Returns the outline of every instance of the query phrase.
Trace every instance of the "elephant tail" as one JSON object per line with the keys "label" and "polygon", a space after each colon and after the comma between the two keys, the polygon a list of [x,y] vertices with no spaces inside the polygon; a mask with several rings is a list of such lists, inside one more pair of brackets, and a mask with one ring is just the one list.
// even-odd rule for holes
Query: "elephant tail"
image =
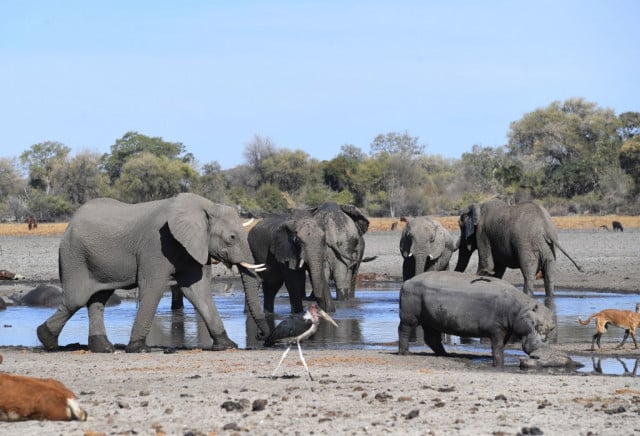
{"label": "elephant tail", "polygon": [[571,257],[559,243],[557,240],[549,240],[551,241],[547,241],[553,245],[551,246],[555,246],[572,262],[579,272],[584,272],[583,268]]}
{"label": "elephant tail", "polygon": [[592,314],[592,315],[588,317],[585,321],[582,321],[580,317],[578,317],[578,320],[579,324],[585,326],[590,324],[592,318],[593,318],[598,315],[596,314]]}

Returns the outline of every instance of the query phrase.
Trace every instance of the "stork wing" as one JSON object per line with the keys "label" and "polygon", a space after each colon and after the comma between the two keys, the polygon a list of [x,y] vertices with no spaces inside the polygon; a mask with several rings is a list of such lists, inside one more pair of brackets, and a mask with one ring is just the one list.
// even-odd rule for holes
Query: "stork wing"
{"label": "stork wing", "polygon": [[266,346],[270,346],[278,342],[287,342],[297,337],[313,326],[311,321],[300,316],[298,317],[294,317],[288,318],[279,323],[272,331],[263,344]]}

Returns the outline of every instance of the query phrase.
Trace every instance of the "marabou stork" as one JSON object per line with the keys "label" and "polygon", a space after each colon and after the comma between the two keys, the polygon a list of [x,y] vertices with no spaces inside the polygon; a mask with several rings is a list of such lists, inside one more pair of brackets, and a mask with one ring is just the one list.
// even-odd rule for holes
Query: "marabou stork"
{"label": "marabou stork", "polygon": [[302,353],[300,342],[314,334],[317,330],[320,322],[320,317],[324,318],[338,328],[337,323],[323,310],[314,304],[312,304],[303,316],[295,315],[282,321],[275,327],[267,338],[264,343],[265,346],[270,346],[278,342],[284,342],[289,344],[282,356],[278,364],[271,377],[274,378],[277,371],[294,343],[297,344],[299,352],[300,358],[311,380],[314,381]]}

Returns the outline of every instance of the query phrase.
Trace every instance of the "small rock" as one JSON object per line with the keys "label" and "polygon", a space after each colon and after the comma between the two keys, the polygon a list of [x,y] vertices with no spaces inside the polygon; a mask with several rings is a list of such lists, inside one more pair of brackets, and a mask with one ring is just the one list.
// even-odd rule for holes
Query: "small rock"
{"label": "small rock", "polygon": [[419,410],[415,409],[411,411],[405,416],[405,419],[411,419],[415,418],[419,416]]}
{"label": "small rock", "polygon": [[228,423],[223,426],[223,430],[232,431],[239,431],[240,429],[240,427],[236,424],[238,423]]}
{"label": "small rock", "polygon": [[226,401],[220,406],[228,412],[233,411],[240,411],[244,410],[244,409],[243,405],[238,402],[232,401]]}
{"label": "small rock", "polygon": [[130,407],[130,406],[127,402],[120,400],[119,400],[117,404],[119,408],[124,409],[129,409]]}
{"label": "small rock", "polygon": [[263,399],[256,399],[258,400],[254,400],[252,406],[252,411],[260,411],[265,410],[267,402],[267,400]]}
{"label": "small rock", "polygon": [[139,396],[149,396],[150,394],[150,392],[145,390],[139,392]]}
{"label": "small rock", "polygon": [[494,396],[494,400],[498,401],[499,400],[503,401],[507,401],[507,399],[505,395],[501,394]]}

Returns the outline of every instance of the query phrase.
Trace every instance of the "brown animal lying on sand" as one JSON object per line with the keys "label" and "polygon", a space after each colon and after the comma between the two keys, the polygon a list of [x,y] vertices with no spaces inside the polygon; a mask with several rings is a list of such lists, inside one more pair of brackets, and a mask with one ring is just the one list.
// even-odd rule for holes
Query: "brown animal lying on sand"
{"label": "brown animal lying on sand", "polygon": [[20,280],[25,278],[25,277],[19,274],[14,273],[7,270],[0,270],[0,280]]}
{"label": "brown animal lying on sand", "polygon": [[628,310],[608,309],[603,310],[588,317],[586,321],[582,321],[578,316],[578,321],[580,325],[589,325],[592,318],[595,318],[597,332],[593,337],[591,351],[595,350],[594,345],[596,342],[600,348],[600,339],[604,331],[608,329],[609,325],[613,325],[617,327],[625,329],[624,337],[621,342],[616,348],[621,348],[630,334],[632,338],[636,349],[638,348],[635,333],[637,328],[640,324],[640,304],[636,304],[636,312]]}
{"label": "brown animal lying on sand", "polygon": [[[56,379],[43,379],[4,373],[0,373],[0,421],[41,420],[87,420],[87,414],[80,406],[75,395]],[[3,358],[0,354],[0,363]]]}

